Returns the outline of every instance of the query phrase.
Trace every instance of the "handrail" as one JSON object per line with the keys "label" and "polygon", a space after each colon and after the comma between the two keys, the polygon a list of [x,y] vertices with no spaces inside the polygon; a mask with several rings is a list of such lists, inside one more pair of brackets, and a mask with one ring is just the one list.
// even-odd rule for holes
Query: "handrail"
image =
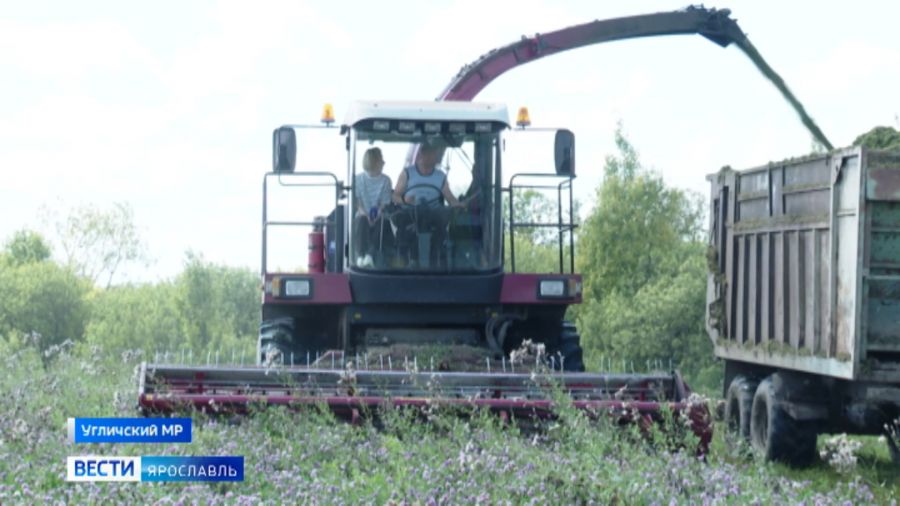
{"label": "handrail", "polygon": [[[559,273],[564,274],[565,253],[564,234],[569,233],[569,247],[570,273],[574,273],[574,231],[578,226],[574,221],[574,203],[572,181],[575,176],[569,175],[561,175],[553,173],[516,173],[511,176],[508,187],[501,189],[509,194],[510,263],[511,272],[516,273],[515,260],[515,229],[520,228],[554,228],[558,230]],[[515,202],[514,189],[557,189],[557,212],[558,216],[556,222],[516,222],[514,206]],[[516,185],[516,178],[547,178],[562,179],[558,185],[523,184]],[[568,189],[569,205],[569,214],[567,222],[563,220],[563,189]]]}
{"label": "handrail", "polygon": [[[320,222],[281,220],[269,221],[268,216],[268,179],[275,175],[280,186],[287,187],[327,187],[331,186],[335,187],[334,202],[335,210],[339,205],[342,194],[347,188],[334,173],[322,171],[284,172],[268,172],[264,174],[263,182],[262,233],[261,275],[265,276],[267,272],[268,226],[294,226],[299,227],[316,225]],[[283,180],[287,177],[295,177],[299,178],[310,177],[327,177],[332,179],[333,183],[295,183]],[[327,220],[324,224],[333,226],[336,224]]]}

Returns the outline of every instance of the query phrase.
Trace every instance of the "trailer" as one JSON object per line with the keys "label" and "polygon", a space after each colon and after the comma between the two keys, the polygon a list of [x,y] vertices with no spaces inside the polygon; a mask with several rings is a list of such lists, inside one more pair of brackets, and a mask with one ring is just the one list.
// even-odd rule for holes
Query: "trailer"
{"label": "trailer", "polygon": [[[736,171],[728,167],[708,177],[711,186],[710,203],[706,326],[717,356],[725,361],[725,417],[729,433],[749,441],[752,447],[766,458],[801,465],[815,459],[816,434],[840,432],[863,434],[885,433],[900,414],[900,152],[885,152],[856,147]],[[887,434],[894,460],[900,458],[895,435]]]}

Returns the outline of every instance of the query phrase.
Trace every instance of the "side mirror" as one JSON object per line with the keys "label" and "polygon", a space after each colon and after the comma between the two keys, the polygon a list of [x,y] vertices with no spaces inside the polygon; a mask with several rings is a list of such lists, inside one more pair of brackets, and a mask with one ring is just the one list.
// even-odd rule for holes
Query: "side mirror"
{"label": "side mirror", "polygon": [[283,126],[273,131],[273,172],[293,172],[295,169],[297,149],[296,138],[296,134],[293,128]]}
{"label": "side mirror", "polygon": [[564,129],[556,131],[554,147],[556,175],[575,177],[575,172],[574,143],[575,142],[574,135],[571,131]]}

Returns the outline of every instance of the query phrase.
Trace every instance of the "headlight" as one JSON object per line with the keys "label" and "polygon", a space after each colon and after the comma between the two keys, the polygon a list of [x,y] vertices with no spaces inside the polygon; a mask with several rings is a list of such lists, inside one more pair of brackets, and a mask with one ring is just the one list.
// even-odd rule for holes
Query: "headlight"
{"label": "headlight", "polygon": [[565,280],[541,280],[539,286],[539,295],[542,297],[565,297]]}
{"label": "headlight", "polygon": [[284,295],[288,297],[309,297],[311,293],[311,281],[307,279],[290,279],[284,281]]}
{"label": "headlight", "polygon": [[582,295],[582,282],[575,279],[569,279],[569,295],[575,297]]}

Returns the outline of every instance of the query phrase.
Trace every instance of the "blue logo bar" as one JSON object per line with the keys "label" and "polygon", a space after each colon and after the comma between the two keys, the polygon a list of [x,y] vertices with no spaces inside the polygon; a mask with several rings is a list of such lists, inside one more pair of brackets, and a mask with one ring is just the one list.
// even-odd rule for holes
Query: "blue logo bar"
{"label": "blue logo bar", "polygon": [[200,481],[244,481],[244,456],[207,456],[201,457],[179,456],[141,456],[141,474],[140,481],[145,482]]}
{"label": "blue logo bar", "polygon": [[68,418],[68,432],[69,440],[75,443],[190,443],[192,439],[191,432],[192,422],[191,418]]}
{"label": "blue logo bar", "polygon": [[69,456],[67,460],[67,469],[66,480],[79,482],[110,481],[123,481],[136,482],[140,480],[141,462],[141,457],[122,456]]}
{"label": "blue logo bar", "polygon": [[74,482],[95,482],[124,481],[132,482],[199,481],[243,481],[244,473],[244,456],[205,456],[201,457],[161,456],[106,456],[68,456],[67,462],[66,480]]}

